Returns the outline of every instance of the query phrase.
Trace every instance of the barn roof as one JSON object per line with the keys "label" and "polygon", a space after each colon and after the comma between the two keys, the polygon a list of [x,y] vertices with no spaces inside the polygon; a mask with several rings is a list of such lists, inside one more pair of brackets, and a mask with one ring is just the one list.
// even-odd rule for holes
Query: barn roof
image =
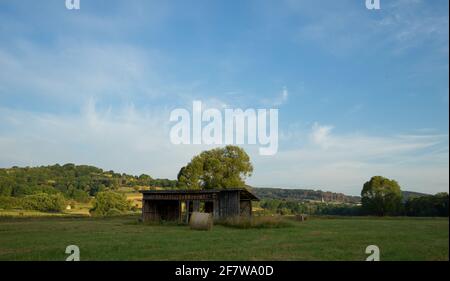
{"label": "barn roof", "polygon": [[203,195],[223,193],[230,192],[234,192],[238,191],[240,194],[241,199],[248,200],[259,201],[259,198],[252,193],[248,190],[244,188],[228,188],[224,189],[218,189],[196,190],[149,190],[139,191],[145,195],[188,195]]}

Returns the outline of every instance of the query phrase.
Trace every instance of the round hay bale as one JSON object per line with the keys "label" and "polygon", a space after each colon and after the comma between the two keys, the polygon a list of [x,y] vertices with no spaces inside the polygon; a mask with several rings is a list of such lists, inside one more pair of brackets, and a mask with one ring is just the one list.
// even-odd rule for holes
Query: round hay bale
{"label": "round hay bale", "polygon": [[191,229],[200,230],[211,230],[213,223],[212,215],[209,213],[193,212],[190,219],[190,227]]}

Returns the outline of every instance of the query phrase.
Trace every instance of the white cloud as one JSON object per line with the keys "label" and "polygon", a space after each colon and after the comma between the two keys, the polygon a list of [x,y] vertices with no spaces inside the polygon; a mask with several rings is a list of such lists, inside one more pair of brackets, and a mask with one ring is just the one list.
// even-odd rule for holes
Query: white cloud
{"label": "white cloud", "polygon": [[286,87],[284,87],[278,98],[275,101],[274,105],[276,106],[280,106],[287,102],[289,95],[288,91]]}
{"label": "white cloud", "polygon": [[333,128],[333,126],[322,126],[317,123],[314,123],[310,137],[313,143],[321,146],[327,148],[330,144],[330,140],[329,136],[331,131]]}
{"label": "white cloud", "polygon": [[272,98],[265,98],[261,99],[260,103],[265,106],[275,107],[279,107],[286,103],[287,102],[289,97],[289,93],[286,87],[283,87],[282,91]]}
{"label": "white cloud", "polygon": [[82,164],[90,164],[120,172],[139,173],[149,173],[155,176],[174,178],[180,167],[190,160],[192,156],[200,151],[200,147],[192,146],[175,146],[170,144],[168,133],[169,129],[169,114],[166,110],[148,109],[137,109],[131,104],[118,108],[99,109],[94,100],[90,99],[79,113],[71,115],[59,115],[18,111],[0,108],[0,118],[6,121],[5,126],[10,126],[12,130],[2,130],[0,134],[0,165],[4,167],[15,165],[40,165],[72,162]]}
{"label": "white cloud", "polygon": [[33,97],[46,98],[52,102],[67,103],[75,103],[79,105],[91,96],[121,99],[127,99],[137,96],[148,98],[152,98],[163,95],[165,89],[163,76],[163,56],[152,51],[126,45],[107,44],[109,45],[95,44],[87,45],[66,43],[52,47],[44,47],[26,42],[22,42],[16,46],[14,51],[0,48],[0,63],[1,69],[0,74],[1,94],[19,93],[23,97]]}
{"label": "white cloud", "polygon": [[402,54],[418,46],[426,46],[440,54],[448,55],[448,15],[437,10],[433,10],[433,5],[429,5],[428,1],[382,1],[382,8],[378,11],[370,11],[365,8],[364,1],[296,1],[288,0],[284,2],[290,14],[305,20],[305,24],[301,25],[294,36],[295,40],[302,45],[306,42],[314,42],[321,48],[337,56],[354,56],[356,51],[369,52],[375,54],[381,52],[397,55]]}

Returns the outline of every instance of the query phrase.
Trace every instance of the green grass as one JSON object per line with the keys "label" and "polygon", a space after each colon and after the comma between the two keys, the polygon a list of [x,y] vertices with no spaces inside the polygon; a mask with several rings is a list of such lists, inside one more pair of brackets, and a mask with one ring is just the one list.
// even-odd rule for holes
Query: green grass
{"label": "green grass", "polygon": [[65,247],[74,244],[80,246],[81,260],[362,260],[366,259],[365,248],[369,245],[374,244],[380,246],[381,260],[448,260],[449,248],[449,219],[391,218],[331,218],[325,219],[311,218],[305,222],[290,221],[291,226],[283,228],[257,228],[241,229],[215,225],[212,231],[193,231],[187,226],[178,226],[173,224],[159,225],[143,224],[137,223],[137,217],[89,218],[38,217],[40,218],[0,218],[0,260],[62,260],[66,259]]}
{"label": "green grass", "polygon": [[288,227],[292,225],[290,221],[282,217],[283,216],[276,216],[264,216],[242,217],[234,217],[222,220],[217,222],[217,224],[224,226],[238,228],[242,229],[257,228],[277,228]]}

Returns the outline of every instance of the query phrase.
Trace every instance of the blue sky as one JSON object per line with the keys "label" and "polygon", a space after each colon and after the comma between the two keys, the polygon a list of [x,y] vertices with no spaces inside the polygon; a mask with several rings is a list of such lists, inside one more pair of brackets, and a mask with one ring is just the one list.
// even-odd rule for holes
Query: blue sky
{"label": "blue sky", "polygon": [[66,10],[64,0],[32,1],[0,0],[0,166],[53,164],[71,162],[136,174],[147,173],[155,177],[175,178],[178,170],[198,152],[209,147],[201,145],[175,146],[169,142],[169,111],[178,107],[191,108],[193,100],[201,100],[207,107],[279,108],[280,150],[274,157],[259,156],[256,147],[246,147],[255,166],[255,173],[247,182],[257,186],[316,188],[358,195],[364,182],[375,174],[397,179],[404,189],[433,193],[449,189],[448,119],[449,115],[448,47],[448,1],[402,0],[381,1],[381,10],[366,10],[364,0],[230,1],[119,1],[81,0],[81,10]]}

